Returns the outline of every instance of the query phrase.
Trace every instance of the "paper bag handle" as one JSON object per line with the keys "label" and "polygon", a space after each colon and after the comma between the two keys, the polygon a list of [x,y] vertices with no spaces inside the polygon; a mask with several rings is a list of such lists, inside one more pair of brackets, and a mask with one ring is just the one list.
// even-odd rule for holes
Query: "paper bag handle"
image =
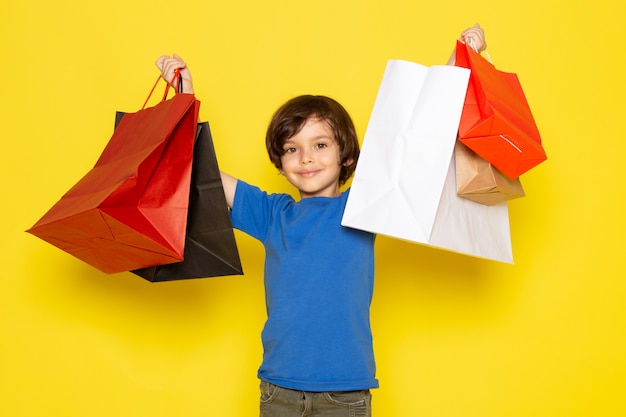
{"label": "paper bag handle", "polygon": [[[473,38],[469,37],[468,42],[469,46],[477,53],[479,53],[475,45],[474,44]],[[489,54],[486,49],[484,51],[487,58],[492,65],[493,65],[493,62]]]}
{"label": "paper bag handle", "polygon": [[[172,78],[171,82],[167,83],[162,100],[162,101],[166,101],[169,91],[170,87],[173,86],[175,81],[178,80],[175,91],[177,93],[182,93],[183,89],[182,82],[182,76],[180,73],[179,69],[176,69]],[[161,78],[161,75],[159,75],[149,94],[142,107],[142,111],[148,102],[153,93]]]}

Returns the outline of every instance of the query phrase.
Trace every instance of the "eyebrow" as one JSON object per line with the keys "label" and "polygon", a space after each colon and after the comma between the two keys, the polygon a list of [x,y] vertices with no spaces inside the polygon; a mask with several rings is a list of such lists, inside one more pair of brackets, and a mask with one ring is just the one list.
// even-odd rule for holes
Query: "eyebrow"
{"label": "eyebrow", "polygon": [[[320,135],[310,138],[313,140],[324,139],[337,140],[332,136],[327,135],[323,134],[325,135]],[[291,138],[287,138],[284,143],[286,144],[291,142],[292,143],[295,141]]]}

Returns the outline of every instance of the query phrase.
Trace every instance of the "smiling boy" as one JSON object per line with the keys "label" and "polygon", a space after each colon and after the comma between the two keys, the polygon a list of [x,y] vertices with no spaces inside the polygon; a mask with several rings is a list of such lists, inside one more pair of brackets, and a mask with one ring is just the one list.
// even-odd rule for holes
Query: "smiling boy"
{"label": "smiling boy", "polygon": [[[271,161],[300,194],[298,202],[288,194],[270,194],[222,172],[222,181],[234,226],[263,243],[266,253],[264,277],[267,319],[262,332],[263,360],[258,372],[261,383],[261,417],[312,416],[371,416],[371,389],[377,387],[370,321],[370,311],[374,282],[374,234],[340,226],[349,191],[340,192],[340,188],[353,174],[359,154],[359,146],[353,123],[348,113],[337,101],[324,96],[305,95],[293,98],[279,108],[273,116],[266,134],[266,147]],[[164,79],[171,80],[175,70],[179,69],[183,78],[184,92],[193,94],[191,76],[182,58],[162,56],[156,61]],[[477,25],[463,32],[462,39],[472,38],[479,51],[485,47],[483,30]]]}

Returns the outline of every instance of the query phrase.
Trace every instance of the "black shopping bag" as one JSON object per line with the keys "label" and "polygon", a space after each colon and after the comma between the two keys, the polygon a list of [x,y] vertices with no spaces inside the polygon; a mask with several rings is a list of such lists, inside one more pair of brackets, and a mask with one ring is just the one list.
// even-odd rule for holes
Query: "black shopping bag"
{"label": "black shopping bag", "polygon": [[[183,261],[169,264],[133,270],[133,273],[152,282],[156,282],[233,275],[242,275],[243,273],[229,212],[224,193],[209,125],[206,121],[198,124],[194,149],[186,235]],[[116,126],[124,114],[117,112]]]}

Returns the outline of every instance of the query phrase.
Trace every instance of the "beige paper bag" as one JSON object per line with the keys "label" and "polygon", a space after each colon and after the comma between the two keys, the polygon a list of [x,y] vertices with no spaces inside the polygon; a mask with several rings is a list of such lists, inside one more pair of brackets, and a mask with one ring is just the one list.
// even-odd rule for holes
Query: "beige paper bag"
{"label": "beige paper bag", "polygon": [[459,196],[482,204],[490,206],[505,202],[509,200],[525,196],[525,194],[519,179],[511,180],[495,168],[489,163],[461,142],[457,141],[455,145],[456,175],[457,192]]}

